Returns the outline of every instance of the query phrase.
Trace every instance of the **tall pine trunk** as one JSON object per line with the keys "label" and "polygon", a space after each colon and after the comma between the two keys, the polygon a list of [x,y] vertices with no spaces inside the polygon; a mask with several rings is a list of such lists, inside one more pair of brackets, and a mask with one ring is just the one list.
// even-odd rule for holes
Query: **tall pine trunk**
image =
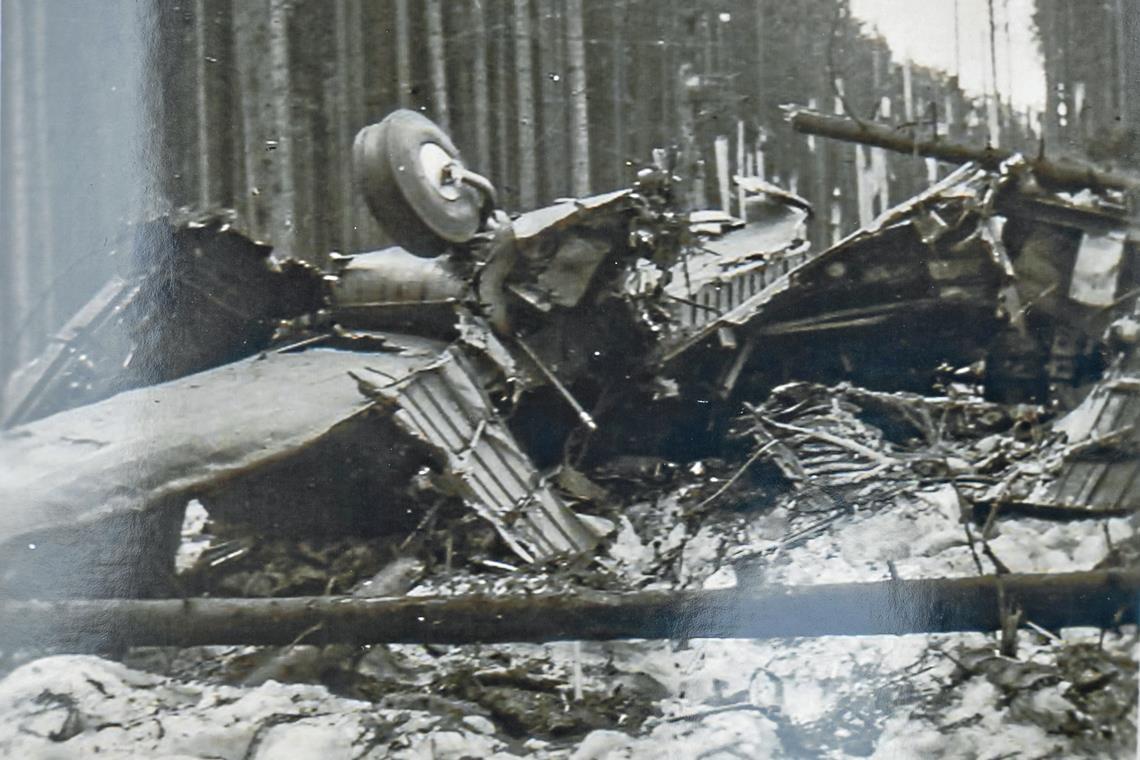
{"label": "tall pine trunk", "polygon": [[539,86],[541,105],[541,129],[536,148],[542,157],[544,201],[568,194],[567,158],[568,146],[566,124],[567,105],[566,96],[567,90],[561,0],[538,0]]}
{"label": "tall pine trunk", "polygon": [[234,6],[235,61],[238,83],[238,99],[243,139],[242,152],[244,183],[237,191],[250,233],[257,239],[269,238],[271,220],[266,204],[272,201],[268,190],[271,179],[271,163],[272,153],[266,150],[266,127],[273,124],[272,115],[264,109],[263,77],[264,57],[257,52],[265,48],[267,27],[261,11],[248,3],[239,3]]}
{"label": "tall pine trunk", "polygon": [[193,34],[194,48],[195,105],[194,112],[196,120],[197,146],[196,156],[198,185],[197,192],[197,203],[200,210],[213,208],[218,199],[212,189],[214,174],[219,168],[215,165],[212,147],[216,126],[211,110],[208,51],[208,10],[206,0],[194,0],[192,15],[194,22]]}
{"label": "tall pine trunk", "polygon": [[432,106],[435,119],[444,131],[450,131],[450,118],[447,91],[445,44],[441,0],[425,0],[425,9],[428,39],[429,68],[432,92]]}
{"label": "tall pine trunk", "polygon": [[571,169],[573,194],[584,195],[590,192],[590,153],[587,99],[582,0],[566,0],[566,19],[567,55],[571,105]]}
{"label": "tall pine trunk", "polygon": [[537,181],[535,139],[535,115],[533,81],[532,46],[529,0],[514,0],[514,18],[516,85],[516,100],[518,131],[518,200],[520,207],[526,209],[533,208],[537,201],[536,185]]}
{"label": "tall pine trunk", "polygon": [[47,46],[48,42],[44,3],[32,3],[32,30],[30,38],[33,46],[31,87],[32,115],[34,123],[36,165],[40,167],[37,173],[39,179],[34,191],[35,219],[39,268],[37,279],[43,291],[41,318],[44,334],[51,334],[58,326],[58,316],[56,312],[55,285],[57,251],[55,247],[52,219],[52,190],[49,174],[50,161],[49,157],[48,136],[50,126],[47,114],[48,92],[46,77],[48,58]]}
{"label": "tall pine trunk", "polygon": [[626,185],[625,167],[628,157],[625,130],[625,59],[626,43],[625,26],[627,11],[625,0],[612,0],[613,25],[612,32],[612,71],[613,143],[616,162],[616,170],[615,185]]}
{"label": "tall pine trunk", "polygon": [[470,0],[467,7],[473,39],[473,76],[472,81],[475,128],[475,142],[479,171],[489,173],[492,165],[491,152],[490,97],[488,79],[488,57],[487,34],[483,3],[479,0]]}
{"label": "tall pine trunk", "polygon": [[408,0],[396,0],[395,24],[396,28],[396,68],[399,105],[406,108],[411,106],[411,89],[410,28]]}
{"label": "tall pine trunk", "polygon": [[513,83],[508,70],[508,45],[511,36],[508,29],[512,0],[497,0],[496,5],[496,13],[495,20],[491,27],[496,30],[494,64],[496,116],[495,132],[496,136],[496,163],[498,180],[503,200],[508,206],[517,202],[517,187],[511,176],[513,165],[510,157],[515,153],[510,127],[510,106],[509,87]]}
{"label": "tall pine trunk", "polygon": [[274,211],[270,231],[275,248],[286,257],[296,254],[296,216],[294,163],[294,135],[292,111],[292,92],[288,17],[291,4],[290,0],[270,0],[268,21],[270,93],[272,108],[272,132],[276,145],[272,153],[274,184],[271,197]]}
{"label": "tall pine trunk", "polygon": [[25,42],[24,3],[5,3],[6,16],[3,23],[5,60],[10,63],[4,72],[2,116],[5,136],[4,145],[6,154],[5,187],[11,205],[4,223],[8,233],[5,247],[9,264],[7,282],[8,324],[5,330],[11,341],[11,348],[4,351],[5,357],[14,367],[30,357],[29,312],[31,289],[29,236],[31,228],[29,181],[30,177],[29,154],[32,144],[28,128],[27,93],[25,88],[27,79]]}
{"label": "tall pine trunk", "polygon": [[353,50],[350,40],[355,28],[359,28],[359,18],[353,18],[352,0],[340,0],[334,4],[334,30],[336,45],[336,68],[333,117],[337,159],[330,168],[334,174],[337,200],[337,226],[333,247],[343,253],[351,252],[354,221],[354,194],[350,159],[355,119],[353,104],[354,95],[357,86],[353,72],[360,62],[353,58]]}

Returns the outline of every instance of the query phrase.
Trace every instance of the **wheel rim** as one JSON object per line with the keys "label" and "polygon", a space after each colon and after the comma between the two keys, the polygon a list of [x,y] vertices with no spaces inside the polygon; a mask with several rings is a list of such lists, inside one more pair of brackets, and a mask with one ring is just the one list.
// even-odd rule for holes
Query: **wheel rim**
{"label": "wheel rim", "polygon": [[445,181],[444,174],[445,168],[452,165],[456,160],[436,142],[425,142],[420,146],[419,156],[420,164],[425,176],[433,189],[442,197],[449,201],[454,201],[460,199],[460,187],[455,183]]}

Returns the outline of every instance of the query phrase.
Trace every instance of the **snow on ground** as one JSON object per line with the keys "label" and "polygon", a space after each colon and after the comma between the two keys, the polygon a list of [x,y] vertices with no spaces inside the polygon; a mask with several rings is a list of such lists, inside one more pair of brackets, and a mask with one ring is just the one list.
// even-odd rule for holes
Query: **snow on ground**
{"label": "snow on ground", "polygon": [[0,682],[0,713],[7,718],[0,727],[0,752],[4,757],[46,760],[69,758],[219,758],[249,760],[300,758],[335,760],[354,758],[433,758],[494,757],[505,743],[493,737],[486,721],[450,720],[424,712],[383,710],[368,702],[334,697],[322,686],[269,682],[252,689],[199,684],[159,677],[93,656],[54,656],[25,664]]}
{"label": "snow on ground", "polygon": [[[280,650],[226,647],[130,653],[125,664],[90,656],[54,656],[28,662],[0,680],[0,756],[19,758],[131,757],[265,759],[529,757],[534,758],[960,758],[1131,757],[1135,744],[1137,633],[1134,626],[1118,630],[1020,631],[1016,658],[1000,656],[994,636],[978,634],[836,637],[757,641],[725,640],[597,642],[453,647],[375,646],[364,651],[300,646]],[[612,515],[619,529],[597,565],[610,588],[724,587],[733,585],[847,583],[890,578],[960,577],[993,572],[993,563],[970,549],[958,493],[951,485],[909,486],[887,496],[871,487],[849,490],[841,508],[807,513],[793,495],[694,515],[688,510],[725,480],[720,475],[669,487]],[[1136,538],[1135,518],[1054,523],[1028,519],[998,520],[988,545],[1013,572],[1058,572],[1092,569],[1116,547]],[[468,567],[424,577],[410,594],[535,591],[573,587],[573,577]]]}

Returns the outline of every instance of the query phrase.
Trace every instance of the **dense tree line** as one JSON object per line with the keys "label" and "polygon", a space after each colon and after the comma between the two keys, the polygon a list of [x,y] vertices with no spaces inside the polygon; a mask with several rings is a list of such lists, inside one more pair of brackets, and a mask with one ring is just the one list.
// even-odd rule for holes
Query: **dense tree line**
{"label": "dense tree line", "polygon": [[[384,241],[352,192],[347,150],[355,130],[399,106],[418,108],[450,129],[470,165],[493,178],[510,208],[526,208],[559,197],[627,185],[657,147],[672,148],[683,158],[678,170],[693,184],[693,202],[720,203],[714,146],[718,136],[728,141],[731,172],[762,171],[818,204],[816,235],[828,238],[828,225],[849,230],[858,222],[854,147],[817,144],[787,130],[779,107],[794,102],[984,142],[983,121],[948,74],[902,64],[850,14],[845,0],[702,0],[687,4],[640,0],[340,0],[332,4],[315,0],[198,0],[160,6],[153,20],[160,46],[160,151],[177,169],[161,179],[173,205],[232,205],[244,214],[253,231],[287,250],[317,259],[327,251],[376,246]],[[928,180],[928,168],[902,157],[889,161],[893,200],[910,195]]]}
{"label": "dense tree line", "polygon": [[1079,4],[1061,0],[1038,0],[1035,16],[1038,38],[1045,63],[1047,98],[1043,121],[1047,150],[1135,168],[1140,167],[1140,75],[1140,5],[1133,0],[1083,0]]}

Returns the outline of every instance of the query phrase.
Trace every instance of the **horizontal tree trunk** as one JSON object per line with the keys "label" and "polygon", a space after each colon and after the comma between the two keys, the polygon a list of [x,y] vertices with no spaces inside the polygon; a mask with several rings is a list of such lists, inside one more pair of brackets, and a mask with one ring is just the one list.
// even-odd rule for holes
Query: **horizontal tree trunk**
{"label": "horizontal tree trunk", "polygon": [[573,595],[370,598],[334,597],[251,599],[0,601],[0,650],[31,645],[88,651],[131,645],[285,645],[293,643],[427,643],[452,644],[578,640],[717,638],[762,638],[1000,630],[999,593],[1023,610],[1022,619],[1050,629],[1078,626],[1108,627],[1136,621],[1136,604],[1140,588],[1140,569],[1057,574],[1015,575],[770,588],[622,593],[591,592]]}
{"label": "horizontal tree trunk", "polygon": [[[790,111],[788,119],[795,130],[802,133],[882,148],[893,151],[954,163],[976,162],[989,169],[997,169],[999,165],[1013,155],[1013,151],[988,147],[978,148],[940,139],[925,139],[900,131],[892,126],[827,115],[808,110],[797,110]],[[1063,163],[1031,158],[1029,164],[1037,178],[1044,184],[1066,188],[1081,188],[1085,187],[1127,190],[1140,187],[1140,180],[1133,176],[1102,171],[1074,163]]]}
{"label": "horizontal tree trunk", "polygon": [[972,517],[977,524],[984,524],[996,509],[998,518],[1012,518],[1027,517],[1050,521],[1063,522],[1096,519],[1106,519],[1129,516],[1140,510],[1132,506],[1116,508],[1103,508],[1077,504],[1043,503],[1024,501],[1002,501],[978,500],[972,504]]}

